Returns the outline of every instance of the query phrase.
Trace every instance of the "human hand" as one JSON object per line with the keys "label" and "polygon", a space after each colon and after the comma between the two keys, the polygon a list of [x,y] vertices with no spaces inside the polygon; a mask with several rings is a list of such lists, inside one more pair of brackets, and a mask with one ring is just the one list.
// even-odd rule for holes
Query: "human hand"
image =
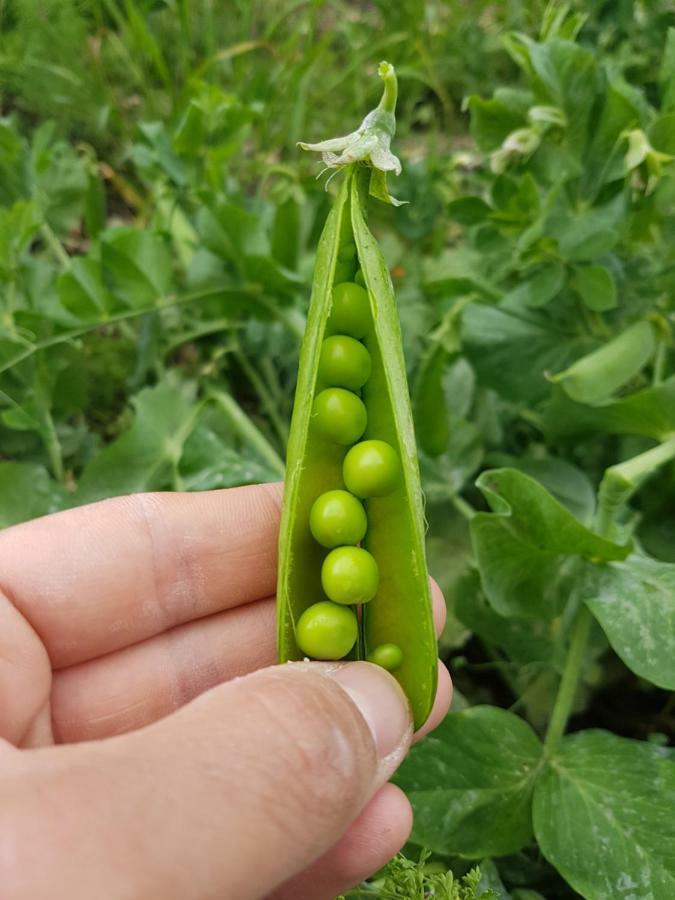
{"label": "human hand", "polygon": [[[267,485],[201,494],[153,494],[120,498],[50,516],[0,532],[0,880],[2,900],[118,898],[328,900],[380,867],[407,840],[411,810],[403,793],[386,782],[407,751],[411,738],[409,712],[397,684],[385,671],[366,663],[273,665],[275,658],[274,592],[281,485]],[[423,733],[435,726],[448,709],[451,687],[443,666],[435,707]],[[437,628],[441,628],[445,608],[439,590],[434,588]]]}

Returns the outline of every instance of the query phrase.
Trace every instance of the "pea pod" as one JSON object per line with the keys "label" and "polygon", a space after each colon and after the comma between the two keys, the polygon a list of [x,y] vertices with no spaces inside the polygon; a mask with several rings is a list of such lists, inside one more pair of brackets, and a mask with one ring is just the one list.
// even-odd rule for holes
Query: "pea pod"
{"label": "pea pod", "polygon": [[[351,640],[350,608],[359,622],[358,638],[345,658],[371,659],[391,669],[409,698],[416,727],[422,724],[430,712],[436,689],[437,653],[425,556],[423,504],[398,317],[391,280],[380,250],[366,223],[367,197],[373,183],[371,170],[383,156],[361,154],[360,159],[369,165],[340,161],[345,174],[319,243],[305,337],[303,342],[287,457],[287,471],[280,539],[278,597],[278,645],[280,661],[303,659],[306,654],[299,645],[298,624],[302,616],[300,643],[317,659],[323,643],[315,639],[321,628],[334,628],[326,644],[343,650]],[[359,394],[368,416],[365,432],[352,448],[336,441],[318,426],[314,412],[317,395],[334,387],[322,380],[327,368],[320,365],[324,339],[335,333],[331,323],[357,321],[334,302],[335,275],[353,245],[368,301],[351,334],[360,338],[370,357],[371,368]],[[359,545],[365,554],[335,554],[316,522],[316,501],[321,498],[321,513],[333,500],[339,513],[344,497],[366,510],[367,530]],[[395,80],[392,67],[381,65],[386,88],[383,102],[393,115]],[[374,137],[369,144],[356,132],[348,138],[359,146],[383,147]],[[354,607],[340,605],[351,596],[361,596],[364,602]],[[336,545],[358,543],[355,533]],[[322,566],[332,552],[331,558],[322,583]],[[330,604],[324,585],[339,602]],[[354,580],[346,585],[338,580],[349,575]],[[371,600],[373,579],[377,577],[377,590]],[[313,535],[310,520],[323,543]]]}

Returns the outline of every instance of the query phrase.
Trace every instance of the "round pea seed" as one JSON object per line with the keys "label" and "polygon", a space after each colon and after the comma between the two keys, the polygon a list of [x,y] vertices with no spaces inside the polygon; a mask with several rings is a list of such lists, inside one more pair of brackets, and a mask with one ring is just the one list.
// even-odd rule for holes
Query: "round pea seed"
{"label": "round pea seed", "polygon": [[332,490],[320,495],[311,507],[309,523],[312,535],[319,544],[330,549],[343,545],[354,545],[359,543],[365,535],[367,528],[367,520],[365,511],[360,501],[345,490]]}
{"label": "round pea seed", "polygon": [[356,256],[356,246],[352,243],[346,243],[339,248],[337,257],[339,261],[350,261],[355,260]]}
{"label": "round pea seed", "polygon": [[342,445],[351,445],[360,438],[365,430],[367,423],[367,413],[364,404],[356,394],[341,388],[329,388],[320,392],[315,399],[312,418],[314,426],[323,437]]}
{"label": "round pea seed", "polygon": [[366,550],[358,547],[344,546],[332,550],[324,560],[321,571],[322,586],[327,596],[334,602],[348,605],[361,604],[370,601],[376,594],[379,582],[379,570],[374,557]]}
{"label": "round pea seed", "polygon": [[332,297],[333,303],[328,325],[332,333],[345,334],[358,339],[365,337],[369,329],[371,320],[370,305],[367,292],[360,286],[352,282],[337,283],[333,289]]}
{"label": "round pea seed", "polygon": [[400,477],[400,463],[397,453],[390,444],[380,440],[366,440],[355,445],[346,454],[343,465],[343,478],[346,486],[350,492],[361,498],[384,496],[394,489]]}
{"label": "round pea seed", "polygon": [[359,267],[354,277],[354,282],[358,285],[365,287],[365,279],[362,271]]}
{"label": "round pea seed", "polygon": [[391,643],[386,643],[378,646],[368,654],[367,659],[371,662],[380,666],[388,671],[392,671],[398,668],[403,661],[403,653],[401,649],[398,645]]}
{"label": "round pea seed", "polygon": [[319,380],[328,385],[345,388],[354,391],[359,390],[367,381],[370,376],[372,364],[369,352],[360,342],[351,337],[344,335],[335,335],[325,339],[321,349],[318,373]]}
{"label": "round pea seed", "polygon": [[358,625],[356,615],[350,608],[327,601],[321,601],[309,607],[301,614],[296,626],[296,641],[301,651],[308,656],[318,660],[336,660],[344,657],[350,652],[356,642],[358,634]]}

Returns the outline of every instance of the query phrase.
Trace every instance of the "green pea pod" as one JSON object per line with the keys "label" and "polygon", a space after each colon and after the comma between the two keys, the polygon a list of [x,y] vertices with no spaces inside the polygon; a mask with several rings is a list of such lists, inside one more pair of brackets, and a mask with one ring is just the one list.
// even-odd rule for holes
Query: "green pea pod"
{"label": "green pea pod", "polygon": [[[319,243],[305,337],[303,342],[287,456],[286,483],[279,545],[278,612],[278,649],[280,661],[299,660],[306,656],[298,644],[298,621],[311,606],[322,616],[330,616],[331,608],[322,589],[321,569],[328,552],[310,532],[310,512],[318,496],[333,491],[344,491],[343,463],[350,448],[327,438],[312,419],[315,398],[326,386],[319,373],[321,349],[330,321],[336,272],[346,243],[355,245],[357,260],[367,292],[368,310],[366,334],[360,335],[373,363],[369,377],[360,394],[368,416],[364,439],[389,444],[388,452],[399,462],[399,473],[386,493],[363,500],[368,525],[362,545],[376,561],[380,584],[374,597],[359,607],[359,638],[347,658],[364,659],[370,657],[391,669],[409,699],[416,728],[428,718],[436,692],[437,652],[425,555],[423,505],[399,324],[391,280],[377,243],[367,227],[365,213],[370,177],[369,166],[349,164]],[[393,68],[386,68],[387,77],[393,77]],[[344,635],[349,633],[349,623],[346,619]]]}
{"label": "green pea pod", "polygon": [[634,324],[599,349],[578,360],[566,370],[550,377],[552,382],[561,384],[567,395],[577,402],[592,404],[608,399],[622,386],[632,379],[649,362],[656,348],[656,337],[653,325],[647,321],[641,321]]}
{"label": "green pea pod", "polygon": [[443,378],[451,356],[440,343],[434,343],[423,358],[414,382],[413,397],[417,438],[420,446],[429,456],[438,457],[447,450],[450,437],[450,425],[443,384]]}

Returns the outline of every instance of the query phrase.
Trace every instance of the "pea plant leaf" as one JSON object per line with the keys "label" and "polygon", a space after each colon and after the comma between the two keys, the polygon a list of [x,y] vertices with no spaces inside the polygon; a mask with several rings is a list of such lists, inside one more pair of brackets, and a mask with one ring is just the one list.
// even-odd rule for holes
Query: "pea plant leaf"
{"label": "pea plant leaf", "polygon": [[554,437],[587,433],[632,434],[663,440],[675,432],[675,376],[672,376],[661,384],[638,391],[620,399],[606,400],[591,404],[575,402],[560,388],[555,389],[543,412],[543,422],[546,432]]}
{"label": "pea plant leaf", "polygon": [[5,527],[47,514],[61,508],[65,499],[65,492],[59,488],[42,466],[29,463],[0,461],[0,529]]}
{"label": "pea plant leaf", "polygon": [[642,677],[663,688],[675,690],[675,565],[640,556],[632,556],[624,561],[594,568],[595,579],[592,596],[586,602],[601,625],[612,647],[630,669]]}
{"label": "pea plant leaf", "polygon": [[[518,402],[533,403],[546,397],[550,390],[545,372],[555,371],[568,364],[579,353],[580,337],[537,315],[535,309],[523,314],[521,310],[473,304],[464,309],[462,331],[464,349],[480,380],[506,398]],[[518,358],[518,366],[512,363]]]}
{"label": "pea plant leaf", "polygon": [[83,471],[75,496],[76,503],[87,503],[114,495],[165,488],[171,485],[171,471],[179,464],[184,443],[194,427],[199,409],[190,396],[190,391],[164,383],[141,391],[133,401],[136,415],[131,427],[92,458]]}
{"label": "pea plant leaf", "polygon": [[602,538],[592,532],[579,521],[537,481],[519,470],[505,468],[484,472],[476,482],[493,511],[475,515],[471,522],[472,539],[483,584],[488,600],[497,612],[505,616],[550,618],[557,613],[561,598],[567,596],[577,576],[574,561],[582,559],[604,561],[626,558],[630,549]]}
{"label": "pea plant leaf", "polygon": [[168,293],[172,277],[171,260],[167,246],[162,238],[156,233],[124,227],[109,230],[101,236],[101,259],[104,285],[125,306],[133,308],[143,308],[156,306],[158,300]]}
{"label": "pea plant leaf", "polygon": [[536,784],[533,811],[534,830],[543,853],[576,891],[588,900],[651,900],[675,896],[675,815],[675,761],[671,751],[651,744],[629,740],[600,730],[588,730],[567,737]]}
{"label": "pea plant leaf", "polygon": [[405,790],[413,805],[414,821],[411,842],[444,854],[458,855],[474,859],[516,852],[528,842],[531,834],[531,796],[541,759],[541,744],[529,725],[513,714],[495,707],[480,706],[449,714],[433,734],[414,748],[394,779]]}

